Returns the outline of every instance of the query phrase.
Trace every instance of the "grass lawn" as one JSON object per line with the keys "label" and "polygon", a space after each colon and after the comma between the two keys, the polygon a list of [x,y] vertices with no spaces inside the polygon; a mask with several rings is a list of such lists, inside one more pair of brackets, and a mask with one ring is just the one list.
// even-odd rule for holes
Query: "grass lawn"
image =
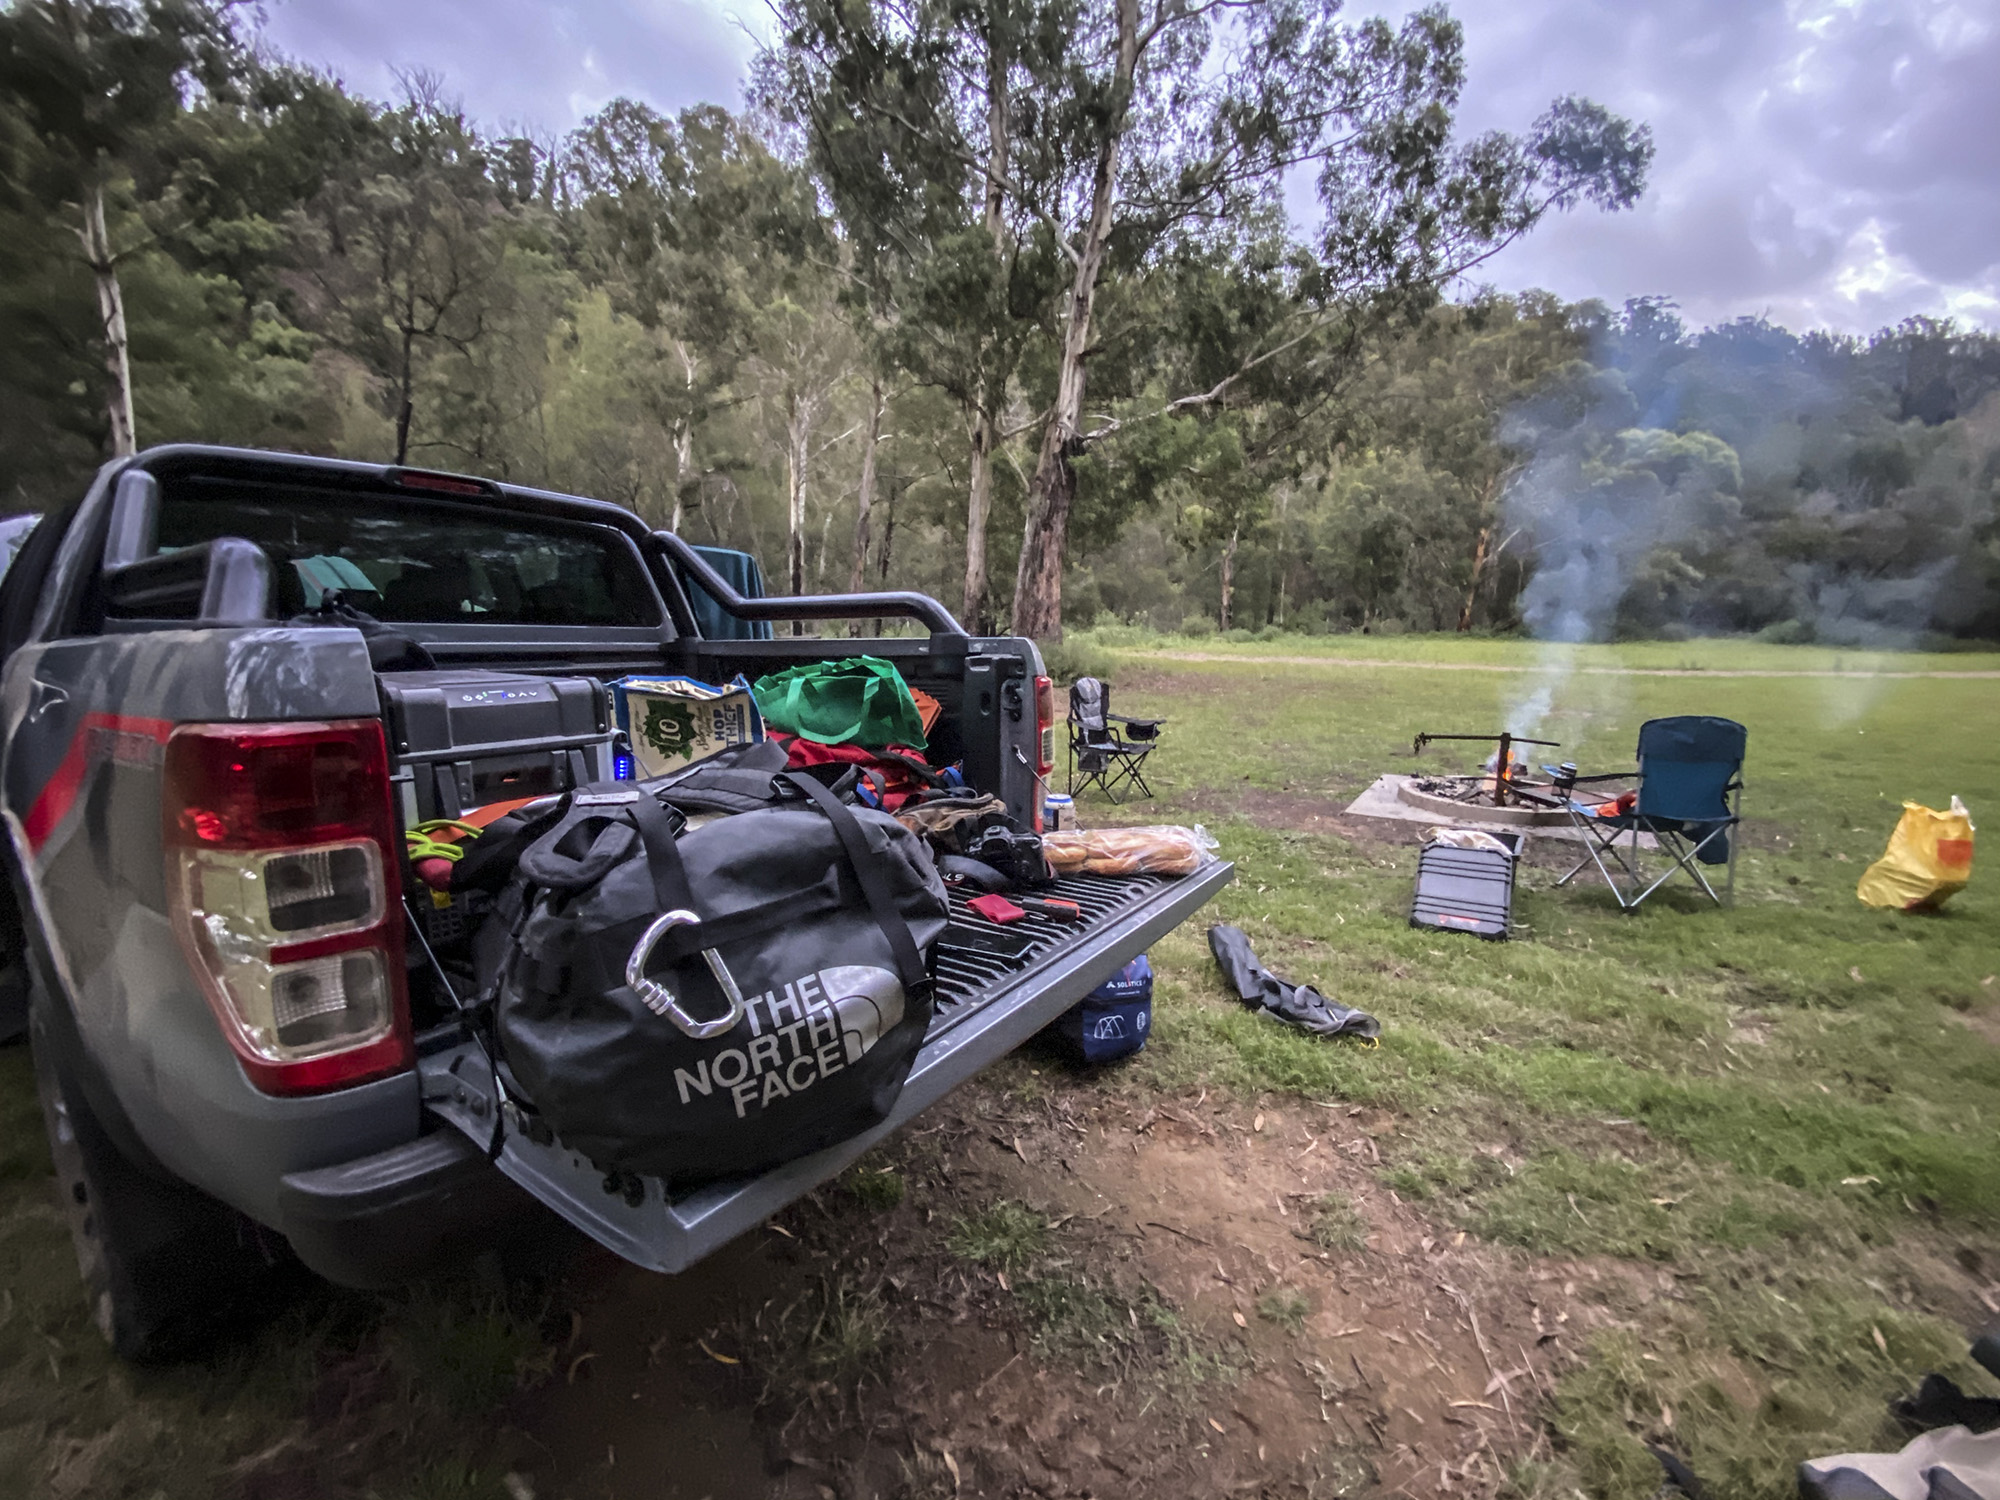
{"label": "grass lawn", "polygon": [[[1558,1457],[1517,1477],[1527,1494],[1649,1495],[1660,1477],[1641,1440],[1669,1443],[1721,1494],[1790,1495],[1792,1465],[1817,1453],[1897,1444],[1882,1407],[1933,1368],[1990,1389],[1963,1357],[1965,1325],[1991,1315],[1975,1300],[2000,1274],[2000,883],[1987,874],[1934,916],[1869,911],[1854,899],[1857,876],[1881,850],[1904,799],[2000,809],[2000,685],[1992,681],[1708,676],[1707,672],[1828,669],[1831,652],[1717,642],[1592,650],[1594,665],[1702,666],[1702,676],[1584,674],[1553,680],[1530,645],[1347,638],[1307,646],[1383,664],[1337,667],[1256,659],[1313,655],[1296,644],[1080,642],[1114,657],[1119,709],[1171,716],[1146,819],[1204,821],[1241,871],[1219,914],[1247,929],[1269,963],[1383,1019],[1380,1050],[1320,1045],[1271,1026],[1225,1001],[1194,924],[1155,953],[1165,981],[1149,1073],[1159,1085],[1203,1084],[1388,1104],[1406,1121],[1381,1170],[1389,1187],[1475,1234],[1547,1254],[1606,1257],[1670,1269],[1679,1292],[1635,1311],[1561,1382],[1551,1414]],[[1747,836],[1733,911],[1677,893],[1623,915],[1602,888],[1553,890],[1552,845],[1518,896],[1519,940],[1493,945],[1407,927],[1415,827],[1380,823],[1372,836],[1308,810],[1344,802],[1382,771],[1407,769],[1415,730],[1487,732],[1546,684],[1551,698],[1543,732],[1588,771],[1628,766],[1639,722],[1675,712],[1727,715],[1749,726]],[[1482,674],[1411,670],[1402,662],[1458,657],[1520,669]],[[1963,670],[1990,662],[1959,656],[1892,658],[1892,671]],[[1424,763],[1469,770],[1471,747],[1435,746]],[[1168,660],[1196,651],[1227,650],[1235,661]]]}
{"label": "grass lawn", "polygon": [[[712,1492],[756,1492],[759,1446],[797,1415],[747,1336],[727,1360],[695,1340],[739,1312],[773,1342],[805,1340],[800,1388],[891,1351],[904,1397],[971,1389],[974,1417],[1017,1377],[1089,1397],[1111,1332],[1118,1360],[1173,1364],[1205,1391],[1242,1379],[1171,1296],[1067,1262],[1085,1218],[1057,1230],[1040,1206],[1072,1188],[1050,1120],[1099,1109],[1123,1154],[1149,1101],[1172,1097],[1191,1154],[1205,1107],[1219,1123],[1294,1098],[1370,1105],[1382,1158],[1345,1180],[1470,1237],[1496,1264],[1573,1267],[1594,1328],[1542,1410],[1553,1438],[1510,1475],[1522,1500],[1652,1496],[1661,1473],[1645,1442],[1674,1448],[1719,1496],[1787,1497],[1800,1458],[1898,1443],[1883,1406],[1935,1369],[1990,1393],[1964,1356],[1967,1330],[1999,1311],[2000,1120],[2000,883],[1990,868],[1936,916],[1870,912],[1853,895],[1907,798],[2000,816],[2000,680],[1729,673],[1993,671],[1994,656],[1890,657],[1724,642],[1586,648],[1565,677],[1534,646],[1496,641],[1343,638],[1252,643],[1108,635],[1072,642],[1114,681],[1121,710],[1169,715],[1153,803],[1116,810],[1086,797],[1084,820],[1204,822],[1240,871],[1216,907],[1159,945],[1155,1041],[1129,1066],[1098,1076],[1013,1059],[936,1114],[977,1113],[1012,1088],[1033,1086],[1026,1153],[974,1118],[949,1133],[934,1119],[769,1235],[747,1237],[677,1282],[638,1276],[597,1256],[537,1283],[472,1275],[380,1297],[305,1289],[267,1326],[203,1363],[150,1372],[118,1366],[88,1323],[56,1205],[25,1050],[0,1051],[0,1497],[499,1497],[514,1470],[609,1460],[659,1433],[735,1432],[747,1457]],[[1601,888],[1551,889],[1560,847],[1542,844],[1523,875],[1517,940],[1494,945],[1406,926],[1417,827],[1342,819],[1338,811],[1379,773],[1409,768],[1413,733],[1520,728],[1542,694],[1545,735],[1590,771],[1628,765],[1639,722],[1660,713],[1721,713],[1750,726],[1746,837],[1734,910],[1667,893],[1625,916]],[[1380,1048],[1313,1041],[1250,1014],[1222,991],[1201,935],[1212,919],[1243,925],[1270,966],[1382,1018]],[[1352,1201],[1329,1192],[1294,1223],[1334,1278],[1389,1270]],[[1307,1340],[1312,1304],[1276,1283],[1241,1308],[1242,1340]],[[959,1493],[958,1470],[920,1455],[885,1495]],[[996,1196],[968,1166],[977,1150],[1018,1168],[1019,1183]],[[992,1367],[925,1363],[978,1332]],[[1436,745],[1423,764],[1468,769],[1470,748]],[[1434,1263],[1410,1249],[1392,1269],[1423,1284]],[[1027,1332],[1008,1377],[1007,1317]],[[937,1304],[960,1309],[934,1346]],[[561,1484],[538,1494],[615,1493]]]}

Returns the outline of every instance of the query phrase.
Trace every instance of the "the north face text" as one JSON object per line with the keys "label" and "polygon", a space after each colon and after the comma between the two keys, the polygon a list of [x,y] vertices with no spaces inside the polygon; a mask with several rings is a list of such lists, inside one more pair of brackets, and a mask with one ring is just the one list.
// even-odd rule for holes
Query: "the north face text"
{"label": "the north face text", "polygon": [[904,999],[900,982],[892,972],[868,966],[845,966],[812,973],[747,1001],[744,1015],[753,1038],[745,1045],[724,1047],[698,1062],[694,1073],[676,1066],[674,1079],[680,1102],[687,1106],[694,1095],[710,1096],[718,1085],[732,1097],[738,1119],[807,1090],[816,1082],[858,1062],[903,1017]]}

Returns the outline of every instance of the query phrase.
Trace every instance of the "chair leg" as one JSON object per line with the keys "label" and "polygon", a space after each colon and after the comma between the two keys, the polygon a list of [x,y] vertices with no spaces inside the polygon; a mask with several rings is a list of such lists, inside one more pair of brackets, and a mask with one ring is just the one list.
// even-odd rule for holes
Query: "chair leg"
{"label": "chair leg", "polygon": [[[1555,883],[1560,888],[1593,863],[1623,909],[1634,903],[1628,901],[1624,887],[1605,861],[1605,854],[1636,886],[1641,880],[1640,872],[1616,848],[1618,837],[1626,830],[1614,828],[1607,837],[1603,831],[1572,811],[1570,816],[1573,825],[1584,835],[1586,852],[1585,857]],[[1637,857],[1635,828],[1634,860]]]}
{"label": "chair leg", "polygon": [[[1670,880],[1677,870],[1685,871],[1717,907],[1725,904],[1722,896],[1718,895],[1697,863],[1700,851],[1716,838],[1730,832],[1738,825],[1731,823],[1713,831],[1695,843],[1690,844],[1679,835],[1671,832],[1661,832],[1658,836],[1662,849],[1668,851],[1674,863],[1635,898],[1632,905],[1636,906]],[[1732,860],[1735,849],[1732,843]]]}
{"label": "chair leg", "polygon": [[1141,769],[1143,762],[1142,758],[1133,762],[1131,768],[1131,779],[1137,786],[1142,796],[1148,800],[1154,799],[1155,795],[1143,777]]}
{"label": "chair leg", "polygon": [[1739,786],[1732,797],[1732,821],[1728,830],[1729,850],[1727,881],[1727,904],[1733,908],[1735,900],[1737,858],[1741,843],[1741,819],[1740,814],[1741,790]]}

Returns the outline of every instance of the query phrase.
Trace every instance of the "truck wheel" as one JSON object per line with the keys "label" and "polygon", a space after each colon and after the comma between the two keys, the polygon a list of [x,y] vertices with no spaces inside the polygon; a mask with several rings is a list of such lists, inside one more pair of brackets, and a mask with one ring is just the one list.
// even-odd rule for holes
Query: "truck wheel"
{"label": "truck wheel", "polygon": [[133,1362],[158,1362],[194,1353],[270,1301],[284,1271],[295,1265],[284,1242],[199,1191],[140,1170],[120,1153],[37,1034],[33,1048],[35,1072],[63,1210],[67,1219],[94,1322],[119,1356]]}

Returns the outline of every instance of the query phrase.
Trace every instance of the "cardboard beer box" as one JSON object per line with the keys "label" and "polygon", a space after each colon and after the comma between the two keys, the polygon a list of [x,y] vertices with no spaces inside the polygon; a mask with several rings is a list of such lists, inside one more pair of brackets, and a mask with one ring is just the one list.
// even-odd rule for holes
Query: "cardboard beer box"
{"label": "cardboard beer box", "polygon": [[625,733],[635,762],[634,777],[642,780],[664,775],[734,746],[759,742],[765,738],[762,720],[748,681],[741,674],[721,688],[686,677],[628,677],[612,684],[618,725]]}

